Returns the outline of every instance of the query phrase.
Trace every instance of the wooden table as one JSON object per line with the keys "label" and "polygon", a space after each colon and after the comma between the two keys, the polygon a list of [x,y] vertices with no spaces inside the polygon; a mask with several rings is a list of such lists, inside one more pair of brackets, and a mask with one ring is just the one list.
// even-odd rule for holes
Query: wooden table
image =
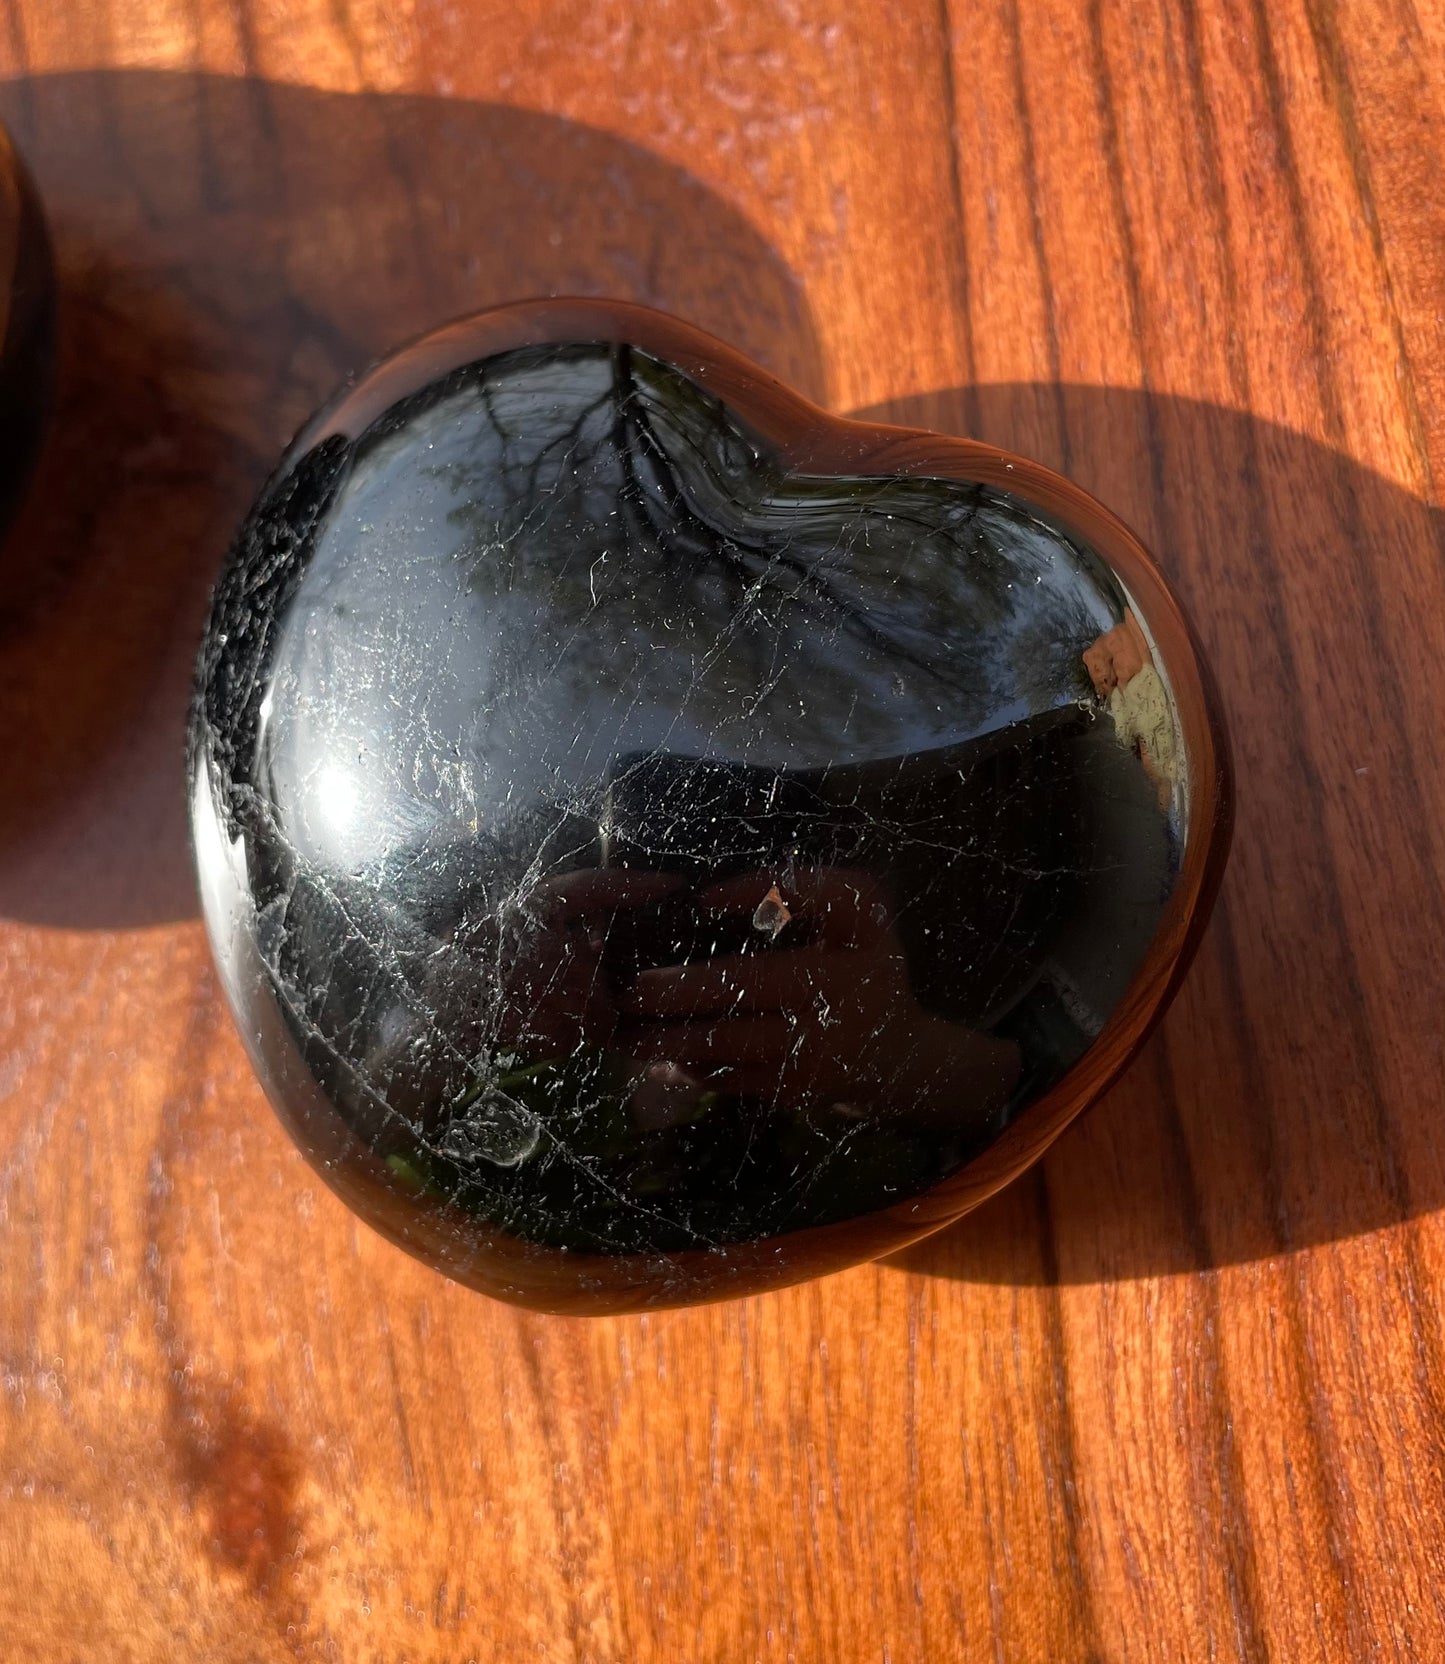
{"label": "wooden table", "polygon": [[[30,158],[52,214],[64,287],[64,360],[54,436],[26,514],[0,562],[0,1659],[62,1661],[862,1660],[1437,1659],[1445,1656],[1445,900],[1445,527],[1445,7],[1440,0],[768,0],[11,0],[0,12],[1,108]],[[1025,1180],[947,1234],[890,1262],[764,1299],[608,1322],[535,1318],[447,1285],[359,1226],[301,1162],[266,1108],[223,1008],[195,912],[178,778],[189,670],[208,584],[239,514],[290,431],[350,368],[432,322],[493,301],[560,289],[631,296],[691,316],[832,407],[977,434],[1065,469],[1135,523],[1192,607],[1218,675],[1239,766],[1239,831],[1221,906],[1184,995],[1126,1080]]]}

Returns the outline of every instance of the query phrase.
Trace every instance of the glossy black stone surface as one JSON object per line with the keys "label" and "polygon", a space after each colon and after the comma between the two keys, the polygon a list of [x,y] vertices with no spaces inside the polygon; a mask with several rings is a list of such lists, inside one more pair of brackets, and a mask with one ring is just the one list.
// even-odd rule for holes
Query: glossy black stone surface
{"label": "glossy black stone surface", "polygon": [[191,750],[193,829],[206,917],[234,1010],[269,1093],[304,1150],[342,1194],[396,1241],[492,1291],[533,1299],[537,1277],[607,1305],[607,1260],[637,1255],[661,1297],[673,1297],[679,1264],[714,1266],[684,1292],[725,1287],[730,1248],[892,1208],[962,1169],[1084,1053],[1140,966],[1178,873],[1180,785],[1169,696],[1152,670],[1111,695],[1107,643],[1141,638],[1119,584],[1093,552],[1021,500],[975,483],[788,475],[753,434],[694,379],[634,347],[585,343],[522,348],[462,367],[401,398],[359,435],[297,445],[263,495],[224,568],[201,657]]}

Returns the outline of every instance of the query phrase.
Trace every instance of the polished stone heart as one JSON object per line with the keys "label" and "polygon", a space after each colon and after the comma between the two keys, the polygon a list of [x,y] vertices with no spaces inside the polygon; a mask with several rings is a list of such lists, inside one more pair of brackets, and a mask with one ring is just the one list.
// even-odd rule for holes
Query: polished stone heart
{"label": "polished stone heart", "polygon": [[895,1247],[956,1215],[1018,1168],[1124,1064],[1181,971],[1216,880],[1225,842],[1222,751],[1187,634],[1155,571],[1120,525],[1063,480],[981,446],[830,420],[696,331],[633,308],[554,302],[484,315],[393,358],[303,432],[244,526],[220,579],[201,657],[191,751],[193,831],[206,917],[234,1010],[266,1089],[305,1153],[344,1197],[395,1241],[488,1292],[553,1309],[596,1310],[718,1296],[797,1278]]}

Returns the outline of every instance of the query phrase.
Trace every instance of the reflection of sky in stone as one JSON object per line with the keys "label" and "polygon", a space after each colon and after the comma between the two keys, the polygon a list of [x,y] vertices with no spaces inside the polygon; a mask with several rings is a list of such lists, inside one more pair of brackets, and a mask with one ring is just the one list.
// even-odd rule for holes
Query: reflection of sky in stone
{"label": "reflection of sky in stone", "polygon": [[[842,766],[944,747],[1077,698],[1078,653],[1118,617],[1114,599],[1056,537],[1008,503],[925,482],[779,480],[689,383],[636,354],[627,384],[612,352],[564,362],[502,361],[382,437],[364,441],[307,569],[278,645],[262,738],[283,827],[301,855],[352,870],[442,823],[477,833],[536,803],[593,814],[616,758],[656,751],[781,768]],[[679,515],[669,497],[680,485],[689,512]]]}

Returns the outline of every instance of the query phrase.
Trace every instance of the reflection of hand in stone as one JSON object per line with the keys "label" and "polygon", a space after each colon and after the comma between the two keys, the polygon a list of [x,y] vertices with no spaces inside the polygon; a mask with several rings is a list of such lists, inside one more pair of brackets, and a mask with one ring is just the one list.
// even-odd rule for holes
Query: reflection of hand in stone
{"label": "reflection of hand in stone", "polygon": [[1082,657],[1098,698],[1105,701],[1121,742],[1134,750],[1157,788],[1161,809],[1166,809],[1178,771],[1176,734],[1169,694],[1154,664],[1152,653],[1133,610],[1128,610],[1122,622],[1097,639]]}
{"label": "reflection of hand in stone", "polygon": [[581,1044],[607,1045],[616,1026],[617,1012],[601,961],[608,923],[618,912],[654,904],[679,889],[681,880],[671,875],[610,869],[588,869],[562,874],[542,881],[527,897],[502,937],[501,974],[503,997],[497,1032],[497,1044],[554,1057],[571,1055]]}
{"label": "reflection of hand in stone", "polygon": [[[778,887],[790,916],[774,948],[641,971],[623,997],[617,1044],[641,1063],[685,1072],[722,1091],[794,1104],[843,1104],[923,1119],[969,1118],[1001,1104],[1018,1076],[1017,1049],[925,1012],[914,997],[890,899],[877,878],[844,868],[798,871]],[[699,893],[698,909],[724,915],[753,914],[775,883],[771,874],[754,874],[729,880]]]}
{"label": "reflection of hand in stone", "polygon": [[1153,665],[1151,650],[1132,610],[1128,610],[1121,622],[1096,640],[1083,654],[1084,665],[1088,671],[1096,693],[1101,700],[1107,700],[1117,687],[1126,687],[1144,667]]}

